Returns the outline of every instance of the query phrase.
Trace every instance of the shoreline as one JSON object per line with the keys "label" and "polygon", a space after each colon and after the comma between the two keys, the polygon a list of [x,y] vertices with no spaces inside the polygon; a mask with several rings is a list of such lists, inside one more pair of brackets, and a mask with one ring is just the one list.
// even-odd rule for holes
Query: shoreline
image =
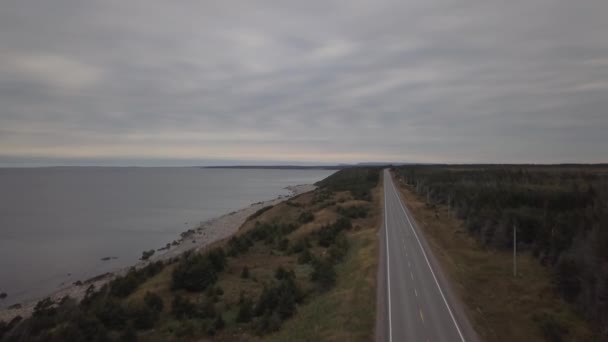
{"label": "shoreline", "polygon": [[62,297],[68,296],[79,301],[83,298],[89,286],[93,285],[95,289],[98,289],[118,276],[126,274],[130,268],[134,267],[138,268],[143,267],[151,262],[164,261],[177,257],[187,251],[199,251],[211,244],[235,234],[247,219],[258,210],[268,206],[272,206],[299,195],[317,188],[311,183],[284,187],[292,193],[286,195],[282,195],[270,200],[257,202],[245,207],[203,222],[196,228],[183,232],[180,238],[168,243],[165,247],[154,249],[155,253],[146,260],[140,260],[130,266],[120,268],[88,279],[64,286],[39,298],[34,298],[23,303],[16,304],[20,307],[0,309],[0,321],[8,322],[18,316],[25,318],[31,315],[38,301],[48,297],[55,301],[59,301]]}

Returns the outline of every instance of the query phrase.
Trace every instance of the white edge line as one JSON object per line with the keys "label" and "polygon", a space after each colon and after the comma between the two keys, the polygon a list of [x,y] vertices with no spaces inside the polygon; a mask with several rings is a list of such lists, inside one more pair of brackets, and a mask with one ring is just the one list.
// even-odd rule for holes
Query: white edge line
{"label": "white edge line", "polygon": [[[421,243],[404,207],[400,197],[393,184],[392,188],[405,215],[410,227],[414,234],[420,247],[426,262],[430,270],[434,280],[438,288],[442,298],[455,325],[456,328],[462,341],[465,342],[465,340],[457,323],[450,307],[445,297],[431,266],[427,256]],[[392,184],[392,178],[391,181]]]}
{"label": "white edge line", "polygon": [[387,281],[388,299],[388,303],[389,335],[389,341],[392,342],[392,329],[391,308],[391,303],[390,280],[390,263],[388,237],[387,213],[387,203],[386,199],[387,199],[386,195],[387,191],[386,176],[386,170],[382,181],[384,182],[384,196],[385,228],[386,251],[387,269]]}

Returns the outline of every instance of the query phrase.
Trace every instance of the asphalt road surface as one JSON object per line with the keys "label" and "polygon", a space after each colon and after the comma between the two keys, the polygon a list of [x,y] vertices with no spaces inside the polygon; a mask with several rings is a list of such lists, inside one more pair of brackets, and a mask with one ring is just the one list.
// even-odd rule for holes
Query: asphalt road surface
{"label": "asphalt road surface", "polygon": [[377,328],[382,331],[376,335],[379,341],[463,341],[479,341],[466,316],[463,306],[450,288],[447,279],[433,255],[424,237],[398,194],[389,172],[384,170],[384,227],[381,242],[381,261],[385,267],[380,267],[378,294],[379,314]]}

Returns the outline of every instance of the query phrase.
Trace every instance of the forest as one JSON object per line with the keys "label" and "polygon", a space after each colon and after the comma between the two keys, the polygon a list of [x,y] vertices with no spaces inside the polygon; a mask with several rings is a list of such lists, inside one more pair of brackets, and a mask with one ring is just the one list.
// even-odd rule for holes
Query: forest
{"label": "forest", "polygon": [[551,270],[553,281],[563,298],[574,305],[578,311],[597,326],[602,334],[608,334],[608,165],[557,165],[553,166],[523,165],[417,165],[394,168],[402,181],[408,184],[431,205],[447,205],[451,213],[464,221],[467,231],[487,248],[505,249],[512,248],[515,228],[517,250],[533,254],[540,263]]}

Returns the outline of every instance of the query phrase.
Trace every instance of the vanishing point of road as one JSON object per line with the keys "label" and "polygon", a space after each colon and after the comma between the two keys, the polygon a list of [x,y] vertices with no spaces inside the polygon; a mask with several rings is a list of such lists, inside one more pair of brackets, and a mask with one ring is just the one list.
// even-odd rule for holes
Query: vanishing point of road
{"label": "vanishing point of road", "polygon": [[377,341],[422,341],[478,342],[478,338],[471,325],[460,302],[450,288],[447,278],[432,253],[425,239],[396,189],[389,171],[384,169],[384,226],[380,235],[381,264],[379,268]]}

